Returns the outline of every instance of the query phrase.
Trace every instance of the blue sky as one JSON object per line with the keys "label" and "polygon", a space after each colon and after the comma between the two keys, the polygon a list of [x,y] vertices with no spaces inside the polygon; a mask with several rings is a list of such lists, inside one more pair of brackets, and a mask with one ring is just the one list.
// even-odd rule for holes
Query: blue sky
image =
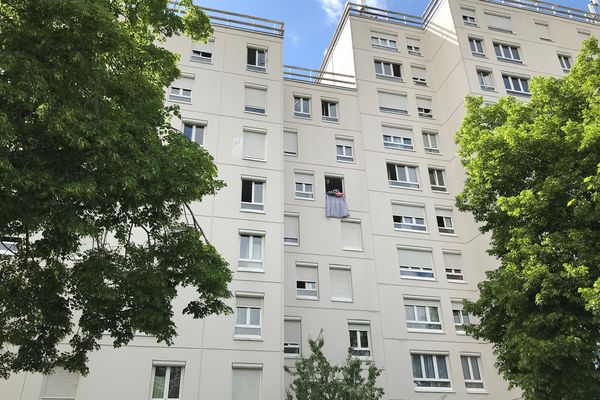
{"label": "blue sky", "polygon": [[[284,60],[285,64],[309,68],[319,68],[324,51],[327,47],[335,29],[339,15],[343,9],[346,0],[195,0],[196,4],[206,7],[252,15],[281,21],[285,23]],[[367,0],[366,3],[373,6],[420,16],[429,0]],[[587,11],[588,0],[545,0],[566,6]]]}

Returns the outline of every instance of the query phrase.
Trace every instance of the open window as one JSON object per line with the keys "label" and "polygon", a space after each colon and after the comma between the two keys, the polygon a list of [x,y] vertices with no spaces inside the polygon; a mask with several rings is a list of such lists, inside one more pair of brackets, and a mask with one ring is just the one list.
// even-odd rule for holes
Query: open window
{"label": "open window", "polygon": [[325,182],[326,192],[337,190],[342,193],[344,192],[343,183],[343,177],[327,176],[325,178]]}

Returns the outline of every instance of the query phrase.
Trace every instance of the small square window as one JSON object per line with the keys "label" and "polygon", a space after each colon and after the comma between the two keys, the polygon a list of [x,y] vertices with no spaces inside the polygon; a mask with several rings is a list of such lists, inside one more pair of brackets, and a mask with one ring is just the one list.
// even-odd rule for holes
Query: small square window
{"label": "small square window", "polygon": [[361,358],[371,358],[371,351],[369,343],[370,335],[370,324],[361,324],[353,323],[349,322],[348,327],[349,331],[350,351],[352,355]]}
{"label": "small square window", "polygon": [[186,138],[191,141],[196,143],[201,146],[204,144],[204,139],[205,125],[196,124],[192,123],[184,123],[183,129],[183,133]]}
{"label": "small square window", "polygon": [[294,183],[295,193],[295,197],[299,199],[314,199],[314,177],[312,174],[302,173],[295,173]]}
{"label": "small square window", "polygon": [[440,209],[436,208],[436,219],[438,227],[439,232],[445,234],[454,234],[455,232],[452,215],[452,211],[447,209]]}
{"label": "small square window", "polygon": [[429,168],[429,177],[432,191],[443,192],[447,191],[445,183],[444,174],[444,170],[436,168]]}
{"label": "small square window", "polygon": [[345,139],[336,139],[336,160],[343,162],[354,162],[353,140]]}
{"label": "small square window", "polygon": [[264,49],[249,47],[247,49],[247,69],[249,70],[262,72],[266,71],[266,57],[267,51]]}
{"label": "small square window", "polygon": [[422,134],[424,145],[424,149],[426,153],[428,153],[439,154],[440,152],[438,145],[438,136],[437,132],[425,131],[423,131]]}
{"label": "small square window", "polygon": [[311,118],[310,107],[310,98],[301,96],[294,96],[294,116],[304,118]]}
{"label": "small square window", "polygon": [[264,192],[265,182],[261,180],[257,180],[249,178],[242,178],[241,207],[242,210],[247,211],[264,211]]}
{"label": "small square window", "polygon": [[569,72],[571,68],[572,64],[572,60],[570,56],[561,54],[558,54],[558,57],[560,65],[564,72]]}
{"label": "small square window", "polygon": [[494,91],[494,87],[492,79],[492,74],[490,71],[482,70],[477,70],[477,74],[479,83],[482,90],[490,91]]}
{"label": "small square window", "polygon": [[183,367],[179,366],[165,366],[155,365],[153,369],[153,379],[152,400],[175,400],[180,399],[181,385],[183,373]]}
{"label": "small square window", "polygon": [[332,122],[339,122],[338,115],[338,103],[333,101],[326,100],[322,100],[321,104],[322,106],[322,117],[323,121]]}
{"label": "small square window", "polygon": [[481,57],[485,57],[485,55],[483,47],[483,40],[481,39],[469,37],[469,43],[471,51],[474,56]]}

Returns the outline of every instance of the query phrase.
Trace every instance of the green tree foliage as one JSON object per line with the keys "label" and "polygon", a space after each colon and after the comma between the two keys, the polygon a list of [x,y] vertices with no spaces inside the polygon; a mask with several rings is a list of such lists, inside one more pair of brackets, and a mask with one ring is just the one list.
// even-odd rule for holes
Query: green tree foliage
{"label": "green tree foliage", "polygon": [[311,353],[309,357],[303,357],[296,361],[294,368],[284,367],[285,371],[291,374],[295,378],[287,391],[286,398],[291,400],[379,400],[384,394],[384,390],[375,384],[382,371],[371,362],[364,361],[352,356],[349,352],[344,365],[338,366],[332,365],[323,353],[324,339],[321,333],[317,339],[309,339],[309,345]]}
{"label": "green tree foliage", "polygon": [[459,209],[473,213],[483,230],[491,232],[490,253],[501,260],[501,268],[488,273],[487,280],[480,284],[480,299],[468,305],[467,310],[480,318],[480,323],[467,328],[470,335],[493,342],[499,370],[510,383],[521,388],[528,400],[583,400],[600,399],[600,379],[598,351],[600,338],[600,53],[596,38],[586,40],[573,68],[565,78],[535,77],[531,85],[531,100],[523,103],[507,96],[491,106],[482,106],[482,98],[468,98],[466,116],[456,138],[467,177],[464,190],[457,198]]}
{"label": "green tree foliage", "polygon": [[[211,156],[169,125],[177,109],[164,106],[164,88],[178,76],[177,56],[162,48],[160,43],[172,35],[186,34],[197,40],[206,40],[212,31],[207,16],[192,5],[192,0],[181,0],[182,10],[167,10],[167,0],[2,0],[0,10],[0,236],[20,239],[16,254],[0,257],[0,375],[5,377],[15,371],[49,371],[57,366],[87,374],[87,354],[97,348],[103,332],[108,331],[117,347],[128,343],[139,330],[170,344],[176,334],[171,303],[180,287],[193,287],[198,294],[182,311],[196,318],[230,311],[223,300],[230,296],[227,285],[232,276],[225,261],[207,241],[198,224],[182,224],[182,208],[222,188]],[[93,248],[82,246],[92,240]]]}

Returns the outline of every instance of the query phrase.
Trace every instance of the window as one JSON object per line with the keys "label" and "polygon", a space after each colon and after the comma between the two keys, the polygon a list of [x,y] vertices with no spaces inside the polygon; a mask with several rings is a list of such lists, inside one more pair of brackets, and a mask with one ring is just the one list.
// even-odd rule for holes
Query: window
{"label": "window", "polygon": [[261,389],[262,365],[258,364],[254,365],[234,364],[232,371],[232,400],[261,400]]}
{"label": "window", "polygon": [[292,319],[287,319],[287,317],[284,321],[284,348],[283,350],[285,355],[297,356],[301,354],[301,320],[296,318]]}
{"label": "window", "polygon": [[529,79],[521,77],[508,75],[503,74],[502,76],[504,85],[507,93],[511,94],[530,95],[529,88]]}
{"label": "window", "polygon": [[518,47],[516,46],[509,45],[498,43],[493,43],[495,53],[499,61],[500,60],[507,61],[511,61],[521,63]]}
{"label": "window", "polygon": [[195,42],[197,43],[192,43],[190,59],[193,61],[195,61],[207,63],[211,63],[214,50],[214,46],[215,40],[214,38],[209,38],[207,43],[203,43]]}
{"label": "window", "polygon": [[372,47],[386,50],[391,51],[398,51],[397,46],[397,40],[395,36],[379,33],[372,32],[371,39]]}
{"label": "window", "polygon": [[343,250],[359,251],[363,250],[362,236],[361,221],[345,220],[341,221],[342,239],[342,246]]}
{"label": "window", "polygon": [[413,188],[420,188],[418,181],[417,174],[417,166],[410,166],[401,164],[387,163],[387,169],[388,175],[389,185],[398,187]]}
{"label": "window", "polygon": [[11,256],[16,254],[18,248],[19,240],[18,238],[12,237],[1,237],[0,240],[0,255],[7,255]]}
{"label": "window", "polygon": [[336,160],[344,162],[354,162],[353,149],[353,140],[349,139],[336,138]]}
{"label": "window", "polygon": [[395,229],[425,232],[427,231],[425,221],[425,212],[423,206],[419,206],[399,204],[392,204],[393,220]]}
{"label": "window", "polygon": [[190,123],[184,123],[183,129],[183,133],[185,137],[189,140],[198,144],[202,146],[204,141],[204,135],[205,125],[196,124]]}
{"label": "window", "polygon": [[371,357],[371,351],[369,345],[369,337],[370,325],[367,323],[357,323],[349,322],[348,324],[351,354],[358,357]]}
{"label": "window", "polygon": [[462,303],[454,302],[452,304],[452,309],[455,328],[456,332],[460,333],[464,333],[464,327],[470,324],[470,318],[469,314],[464,311]]}
{"label": "window", "polygon": [[464,281],[462,266],[462,258],[460,253],[454,253],[444,252],[443,255],[447,281]]}
{"label": "window", "polygon": [[394,93],[390,92],[378,91],[379,105],[380,111],[385,112],[404,114],[408,114],[407,99],[406,94]]}
{"label": "window", "polygon": [[245,111],[248,112],[260,114],[266,114],[267,89],[268,88],[264,87],[245,85]]}
{"label": "window", "polygon": [[299,245],[299,215],[284,214],[284,245]]}
{"label": "window", "polygon": [[535,25],[536,29],[538,32],[539,38],[542,40],[549,41],[553,40],[551,38],[549,26],[547,23],[543,22],[537,22],[536,20]]}
{"label": "window", "polygon": [[297,131],[293,130],[285,129],[284,132],[284,155],[297,156],[298,152],[298,148]]}
{"label": "window", "polygon": [[421,39],[412,37],[408,37],[406,38],[407,42],[407,48],[408,54],[418,56],[422,56],[421,49],[420,40]]}
{"label": "window", "polygon": [[439,303],[433,301],[429,301],[414,299],[404,299],[405,304],[404,306],[408,331],[410,330],[442,331],[442,324],[440,318],[439,307]]}
{"label": "window", "polygon": [[569,72],[571,68],[572,64],[571,57],[567,55],[559,54],[558,53],[558,57],[560,65],[564,72]]}
{"label": "window", "polygon": [[62,368],[55,368],[54,373],[45,376],[44,384],[42,394],[42,400],[74,400],[77,390],[79,378],[79,373],[72,373]]}
{"label": "window", "polygon": [[348,267],[331,265],[330,268],[331,296],[331,301],[337,301],[350,302],[353,300],[352,289],[352,284],[351,269]]}
{"label": "window", "polygon": [[426,68],[421,66],[411,65],[412,76],[413,82],[414,84],[422,86],[426,86],[427,84],[426,73]]}
{"label": "window", "polygon": [[480,356],[461,355],[461,363],[463,372],[463,376],[465,381],[465,387],[468,389],[483,389],[484,387],[481,375],[480,368]]}
{"label": "window", "polygon": [[266,156],[265,151],[266,131],[252,128],[247,128],[245,127],[243,131],[243,139],[242,143],[243,147],[243,158],[247,159],[256,160],[265,160]]}
{"label": "window", "polygon": [[454,234],[455,232],[452,219],[452,210],[446,209],[436,208],[436,219],[438,227],[439,232],[445,234]]}
{"label": "window", "polygon": [[254,296],[250,297],[241,296],[237,296],[237,302],[235,320],[235,336],[250,337],[259,337],[262,335],[261,319],[261,312],[263,305],[263,298]]}
{"label": "window", "polygon": [[248,47],[247,50],[247,69],[255,71],[266,71],[266,56],[267,50],[263,49]]}
{"label": "window", "polygon": [[248,233],[240,232],[240,253],[238,263],[238,268],[242,270],[258,271],[262,271],[263,267],[262,259],[264,234],[252,233]]}
{"label": "window", "polygon": [[294,175],[295,179],[295,198],[302,199],[313,199],[314,197],[313,186],[314,188],[314,177],[312,174],[296,172]]}
{"label": "window", "polygon": [[310,98],[301,96],[294,96],[294,116],[299,117],[306,118],[310,118]]}
{"label": "window", "polygon": [[296,264],[296,297],[303,299],[318,299],[318,269],[316,265]]}
{"label": "window", "polygon": [[171,101],[178,102],[191,103],[192,97],[192,89],[194,85],[194,79],[186,77],[180,77],[172,82],[169,91],[169,95],[168,99]]}
{"label": "window", "polygon": [[250,178],[242,178],[241,205],[241,209],[247,211],[264,211],[264,186],[265,182],[262,180],[258,180]]}
{"label": "window", "polygon": [[433,153],[437,154],[440,153],[438,145],[438,136],[437,132],[425,131],[423,131],[422,134],[424,145],[424,149],[426,153]]}
{"label": "window", "polygon": [[376,60],[374,62],[375,67],[376,77],[381,78],[400,80],[402,79],[401,74],[401,64]]}
{"label": "window", "polygon": [[450,388],[451,386],[447,364],[447,356],[442,354],[411,354],[412,361],[413,377],[417,388],[423,387]]}
{"label": "window", "polygon": [[430,250],[420,250],[414,249],[398,248],[398,255],[400,266],[400,276],[404,279],[421,279],[432,280],[434,279],[434,275],[432,263],[432,254]]}
{"label": "window", "polygon": [[323,121],[332,122],[338,122],[338,103],[330,100],[321,100],[322,110],[322,117]]}
{"label": "window", "polygon": [[466,25],[476,26],[476,17],[475,10],[470,8],[461,7],[462,17],[463,23]]}
{"label": "window", "polygon": [[485,55],[483,47],[483,40],[477,38],[469,37],[469,43],[471,51],[474,56],[483,57],[485,57]]}
{"label": "window", "polygon": [[444,170],[440,169],[433,168],[429,168],[429,177],[432,191],[446,192],[446,188],[444,176]]}
{"label": "window", "polygon": [[477,70],[477,74],[479,83],[482,90],[492,91],[494,90],[494,86],[492,80],[492,74],[490,71],[482,70]]}
{"label": "window", "polygon": [[421,117],[428,118],[432,118],[432,102],[431,98],[420,97],[416,97],[418,115]]}
{"label": "window", "polygon": [[408,150],[413,150],[413,146],[412,129],[410,128],[384,125],[382,126],[383,136],[383,143],[385,148]]}
{"label": "window", "polygon": [[506,15],[502,15],[489,13],[486,12],[485,15],[488,26],[490,30],[512,33],[511,20],[510,16]]}
{"label": "window", "polygon": [[165,400],[180,399],[180,393],[183,370],[183,366],[177,366],[155,365],[153,369],[153,379],[152,400]]}

